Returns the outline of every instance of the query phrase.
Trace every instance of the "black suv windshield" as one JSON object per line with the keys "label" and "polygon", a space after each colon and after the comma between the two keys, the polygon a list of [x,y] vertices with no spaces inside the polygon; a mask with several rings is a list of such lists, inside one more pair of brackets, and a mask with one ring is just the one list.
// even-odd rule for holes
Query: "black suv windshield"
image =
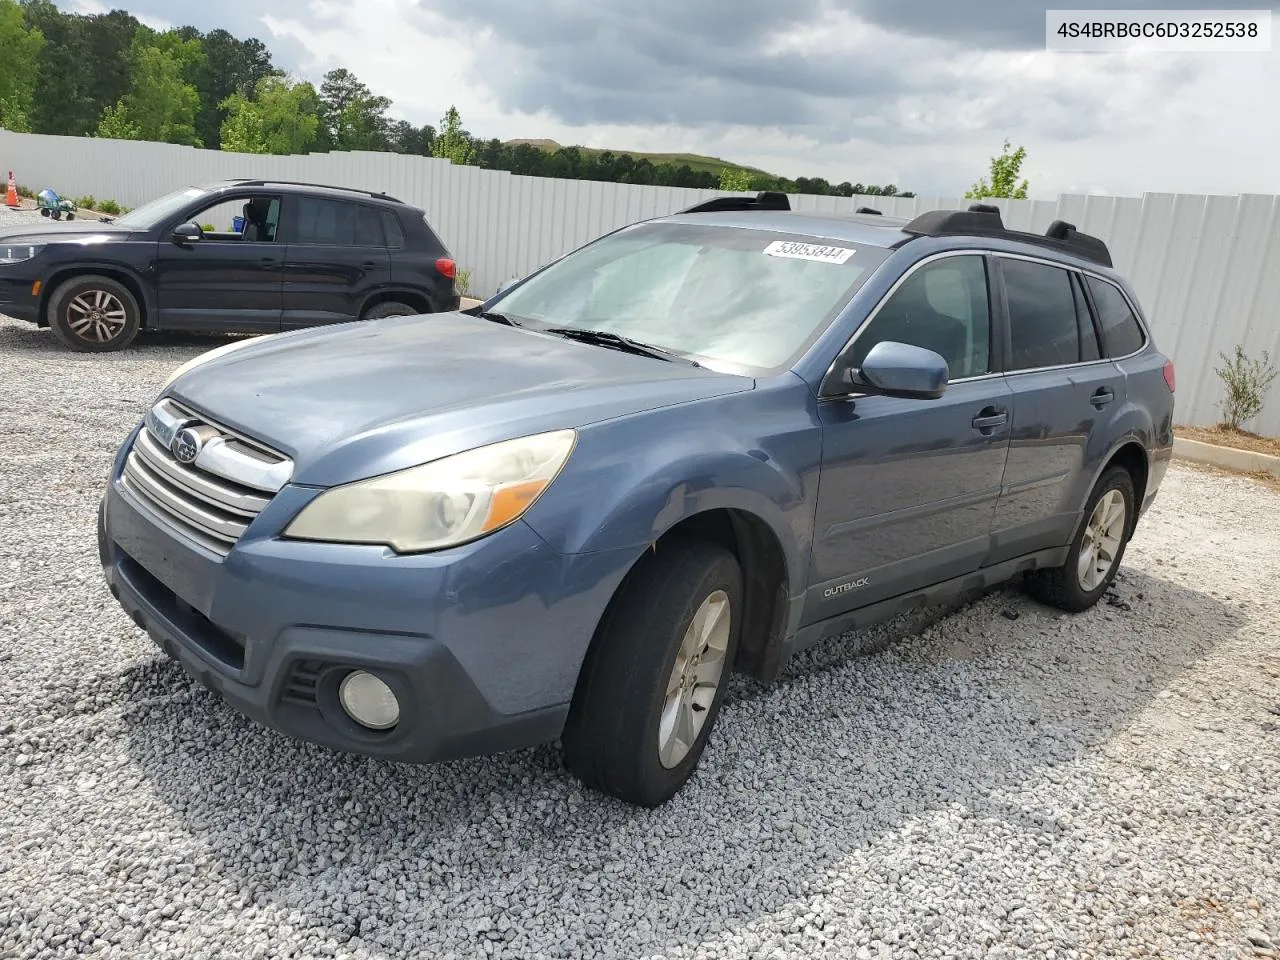
{"label": "black suv windshield", "polygon": [[541,325],[606,331],[689,357],[753,370],[776,370],[789,364],[817,337],[889,252],[848,242],[758,230],[672,222],[638,224],[604,238],[564,258],[491,304],[496,311]]}
{"label": "black suv windshield", "polygon": [[194,187],[190,187],[169,194],[144,204],[115,220],[118,225],[140,230],[152,229],[183,208],[199,198],[207,195],[207,191]]}

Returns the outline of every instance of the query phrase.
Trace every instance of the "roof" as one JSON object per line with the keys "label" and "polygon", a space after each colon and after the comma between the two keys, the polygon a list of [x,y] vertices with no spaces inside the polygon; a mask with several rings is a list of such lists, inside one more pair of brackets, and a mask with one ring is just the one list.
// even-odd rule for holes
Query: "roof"
{"label": "roof", "polygon": [[792,211],[786,194],[762,193],[755,197],[718,197],[668,217],[663,221],[715,224],[728,227],[769,230],[896,250],[919,237],[952,238],[995,248],[1064,260],[1075,265],[1083,263],[1112,270],[1110,251],[1101,239],[1079,232],[1073,224],[1055,220],[1043,234],[1006,229],[998,207],[975,202],[965,211],[938,210],[925,212],[910,220],[859,210],[853,214],[805,213]]}

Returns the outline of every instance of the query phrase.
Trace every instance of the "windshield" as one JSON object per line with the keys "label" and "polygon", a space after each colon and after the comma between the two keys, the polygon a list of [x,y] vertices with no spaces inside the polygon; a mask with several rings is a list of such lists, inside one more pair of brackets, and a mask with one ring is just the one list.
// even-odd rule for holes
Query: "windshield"
{"label": "windshield", "polygon": [[206,195],[207,191],[194,187],[190,187],[172,193],[142,205],[115,220],[118,225],[140,230],[147,230],[151,229],[182,209],[198,198]]}
{"label": "windshield", "polygon": [[765,371],[787,367],[814,341],[888,252],[843,241],[702,224],[664,222],[637,224],[580,249],[494,302],[493,309],[510,317],[552,327],[603,330],[716,365]]}

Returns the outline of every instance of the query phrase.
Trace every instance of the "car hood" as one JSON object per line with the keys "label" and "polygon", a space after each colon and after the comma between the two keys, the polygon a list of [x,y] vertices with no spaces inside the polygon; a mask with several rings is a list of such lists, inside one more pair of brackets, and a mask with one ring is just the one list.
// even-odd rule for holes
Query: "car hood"
{"label": "car hood", "polygon": [[630,354],[454,313],[351,323],[269,336],[192,369],[175,380],[168,393],[197,412],[289,455],[295,462],[293,483],[327,486],[408,467],[488,443],[549,430],[566,428],[754,388],[751,378]]}
{"label": "car hood", "polygon": [[131,233],[129,229],[98,221],[77,221],[70,222],[50,222],[46,224],[25,224],[0,228],[0,242],[42,244],[61,242],[94,243],[100,238],[104,241],[123,239]]}

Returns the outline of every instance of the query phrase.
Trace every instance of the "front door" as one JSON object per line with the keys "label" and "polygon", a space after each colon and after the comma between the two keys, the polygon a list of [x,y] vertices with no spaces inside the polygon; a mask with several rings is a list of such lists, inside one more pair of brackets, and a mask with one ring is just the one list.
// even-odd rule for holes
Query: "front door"
{"label": "front door", "polygon": [[985,257],[976,254],[946,255],[923,262],[898,285],[854,343],[854,363],[880,341],[904,342],[936,351],[947,360],[951,379],[941,399],[923,400],[870,396],[822,401],[818,404],[823,431],[823,465],[819,488],[809,593],[803,619],[813,622],[977,570],[987,556],[994,510],[1000,493],[1010,438],[1010,390],[993,359],[992,315]]}
{"label": "front door", "polygon": [[[230,201],[224,199],[189,218],[209,228],[198,242],[174,243],[163,233],[157,245],[156,278],[159,325],[162,329],[270,333],[280,330],[284,268],[284,246],[275,240],[281,202],[279,196],[246,196]],[[243,216],[247,210],[257,222],[247,226],[243,232],[236,231],[234,218]]]}
{"label": "front door", "polygon": [[371,294],[390,281],[390,260],[378,208],[352,201],[290,196],[286,209],[286,230],[288,238],[284,282],[284,302],[283,325],[286,329],[355,320],[359,318],[362,305]]}

